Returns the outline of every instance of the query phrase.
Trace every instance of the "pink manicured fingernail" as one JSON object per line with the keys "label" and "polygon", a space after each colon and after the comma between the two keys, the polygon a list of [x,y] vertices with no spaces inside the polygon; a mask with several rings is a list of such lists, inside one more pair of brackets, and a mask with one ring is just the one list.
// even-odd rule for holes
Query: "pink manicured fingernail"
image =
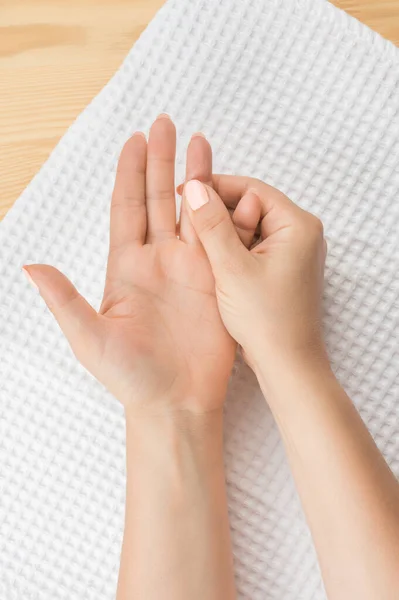
{"label": "pink manicured fingernail", "polygon": [[160,119],[161,119],[165,118],[170,120],[172,118],[166,113],[162,113],[158,115],[157,120]]}
{"label": "pink manicured fingernail", "polygon": [[23,266],[22,270],[29,282],[38,292],[39,290],[39,289],[36,283],[35,283],[27,269],[24,267]]}
{"label": "pink manicured fingernail", "polygon": [[187,200],[192,210],[197,210],[209,202],[208,194],[205,187],[200,181],[196,180],[192,180],[187,182],[185,186],[185,192]]}
{"label": "pink manicured fingernail", "polygon": [[200,132],[197,132],[192,135],[192,139],[196,137],[201,137],[205,139],[206,139],[206,137],[204,133]]}

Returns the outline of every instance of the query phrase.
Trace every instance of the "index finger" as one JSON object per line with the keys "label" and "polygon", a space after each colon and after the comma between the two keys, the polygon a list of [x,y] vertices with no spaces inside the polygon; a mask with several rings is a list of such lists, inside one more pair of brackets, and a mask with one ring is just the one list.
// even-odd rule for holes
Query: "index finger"
{"label": "index finger", "polygon": [[241,176],[218,174],[212,176],[213,187],[229,208],[235,209],[242,197],[249,191],[253,190],[259,197],[261,201],[262,209],[261,217],[263,218],[277,202],[281,205],[289,206],[293,204],[282,192],[275,188],[258,179],[249,177]]}
{"label": "index finger", "polygon": [[227,175],[213,175],[213,186],[227,207],[234,209],[239,203],[242,197],[251,192],[258,196],[260,203],[260,228],[262,240],[274,233],[292,223],[297,216],[303,212],[301,208],[293,202],[282,192],[258,179],[247,177]]}

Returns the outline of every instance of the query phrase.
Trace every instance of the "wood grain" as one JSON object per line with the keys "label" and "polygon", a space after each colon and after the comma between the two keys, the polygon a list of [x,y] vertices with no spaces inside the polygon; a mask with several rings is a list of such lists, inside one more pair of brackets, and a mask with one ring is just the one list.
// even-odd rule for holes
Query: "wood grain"
{"label": "wood grain", "polygon": [[[163,4],[165,0],[0,0],[0,220],[44,162],[62,135],[75,118],[108,81],[144,28]],[[335,0],[335,4],[376,30],[399,45],[399,0]]]}

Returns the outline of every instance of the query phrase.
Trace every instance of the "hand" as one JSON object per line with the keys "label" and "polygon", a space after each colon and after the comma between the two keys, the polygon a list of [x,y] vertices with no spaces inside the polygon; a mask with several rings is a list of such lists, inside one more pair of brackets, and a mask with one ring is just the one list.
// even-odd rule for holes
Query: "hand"
{"label": "hand", "polygon": [[[231,336],[242,346],[246,359],[256,372],[258,363],[269,363],[272,371],[276,360],[317,356],[324,359],[325,354],[321,326],[321,305],[326,248],[321,221],[298,207],[279,191],[255,179],[222,175],[213,177],[213,188],[194,181],[187,183],[184,189],[184,201],[188,208],[192,224],[203,245],[212,267],[216,282],[216,291],[219,309],[224,323]],[[234,209],[243,198],[255,205],[258,198],[261,208],[261,242],[249,251],[241,242],[231,222],[226,205]]]}
{"label": "hand", "polygon": [[[46,265],[31,265],[24,268],[53,313],[79,361],[121,401],[125,407],[137,412],[158,413],[175,410],[209,411],[222,406],[235,352],[235,344],[223,325],[216,303],[214,278],[206,255],[189,221],[183,216],[179,240],[176,235],[176,215],[174,181],[176,134],[173,122],[163,114],[153,123],[147,144],[144,134],[136,133],[126,144],[120,157],[111,208],[110,247],[104,297],[98,314],[77,291],[67,278],[54,268]],[[188,151],[188,171],[196,170],[196,176],[205,181],[211,181],[212,156],[209,144],[201,136],[194,136]]]}
{"label": "hand", "polygon": [[[333,374],[326,355],[321,328],[321,305],[326,248],[321,221],[301,209],[281,193],[259,181],[242,177],[214,176],[212,188],[192,180],[184,185],[184,202],[193,225],[209,258],[216,281],[217,300],[223,321],[230,334],[242,345],[247,360],[254,370],[280,431],[317,551],[328,598],[394,599],[399,588],[399,485],[384,461],[355,408]],[[254,203],[257,197],[261,207],[261,243],[249,251],[241,242],[231,222],[226,206],[233,209],[244,198]]]}

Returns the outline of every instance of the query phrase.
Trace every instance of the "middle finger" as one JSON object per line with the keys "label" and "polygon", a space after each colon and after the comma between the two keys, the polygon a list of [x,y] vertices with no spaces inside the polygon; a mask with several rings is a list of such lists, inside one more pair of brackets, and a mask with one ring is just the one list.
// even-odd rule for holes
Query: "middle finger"
{"label": "middle finger", "polygon": [[160,115],[151,127],[148,143],[146,183],[147,209],[147,242],[150,243],[176,236],[175,180],[176,129],[168,115]]}

